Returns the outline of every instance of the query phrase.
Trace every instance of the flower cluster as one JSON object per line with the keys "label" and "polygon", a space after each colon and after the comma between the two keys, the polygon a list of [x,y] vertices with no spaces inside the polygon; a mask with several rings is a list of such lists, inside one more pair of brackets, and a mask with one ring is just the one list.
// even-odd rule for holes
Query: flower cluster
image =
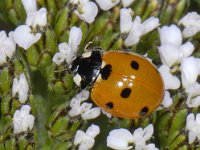
{"label": "flower cluster", "polygon": [[0,65],[2,65],[7,62],[7,58],[11,59],[13,55],[16,50],[16,44],[12,38],[10,34],[9,33],[9,37],[8,38],[5,31],[0,31]]}
{"label": "flower cluster", "polygon": [[14,132],[15,134],[27,131],[29,129],[31,130],[33,128],[34,122],[35,119],[33,115],[30,114],[31,107],[28,105],[22,105],[21,109],[20,110],[16,110],[14,114],[13,119]]}
{"label": "flower cluster", "polygon": [[12,95],[13,97],[18,93],[19,100],[21,103],[25,103],[28,97],[28,92],[29,88],[26,78],[24,74],[21,74],[20,77],[19,81],[16,77],[13,81],[12,91]]}
{"label": "flower cluster", "polygon": [[179,24],[181,24],[185,27],[182,33],[184,34],[182,35],[186,38],[190,37],[196,34],[200,31],[200,15],[196,12],[189,12],[189,13],[185,15],[182,19],[179,20]]}
{"label": "flower cluster", "polygon": [[101,112],[101,109],[98,107],[96,107],[92,108],[92,103],[83,102],[89,98],[89,91],[83,90],[74,97],[72,99],[70,102],[71,111],[70,109],[69,114],[72,117],[76,116],[81,115],[82,119],[86,120],[93,119],[99,116]]}
{"label": "flower cluster", "polygon": [[[94,22],[96,15],[97,17],[98,12],[98,8],[96,4],[97,3],[101,9],[105,11],[110,9],[117,5],[120,1],[121,0],[96,0],[96,3],[93,2],[88,0],[70,0],[70,3],[74,4],[72,5],[77,5],[78,7],[75,11],[75,15],[76,13],[79,17],[81,19],[90,24],[90,23]],[[130,5],[134,0],[122,0],[122,3],[124,7],[126,7]]]}
{"label": "flower cluster", "polygon": [[145,129],[140,128],[136,129],[132,135],[127,129],[115,129],[110,132],[108,137],[107,138],[107,146],[114,149],[119,150],[123,149],[124,150],[132,149],[134,147],[132,146],[128,146],[132,143],[134,143],[135,147],[135,150],[140,150],[144,149],[153,150],[158,150],[158,148],[156,148],[154,144],[146,144],[146,142],[150,139],[153,134],[153,125],[151,124],[144,128]]}
{"label": "flower cluster", "polygon": [[191,113],[187,116],[186,123],[186,130],[190,131],[189,132],[188,136],[189,138],[189,142],[190,144],[194,142],[197,137],[198,141],[200,141],[200,114],[199,112],[196,116],[196,119],[193,113]]}
{"label": "flower cluster", "polygon": [[79,44],[80,44],[82,37],[82,32],[80,28],[76,27],[72,27],[70,31],[69,40],[69,42],[68,43],[64,42],[65,43],[60,43],[58,46],[59,50],[60,51],[56,53],[53,58],[53,62],[58,65],[59,65],[65,61],[66,61],[69,66],[75,57],[77,53]]}
{"label": "flower cluster", "polygon": [[137,44],[139,41],[141,36],[142,36],[153,30],[159,26],[159,19],[154,17],[151,17],[146,20],[145,20],[142,24],[140,16],[136,16],[133,22],[132,19],[131,13],[132,15],[132,10],[130,9],[124,8],[120,10],[120,29],[121,33],[129,34],[125,40],[125,45],[127,46],[131,46]]}
{"label": "flower cluster", "polygon": [[74,140],[74,145],[79,145],[79,150],[86,150],[91,149],[94,145],[95,141],[94,138],[100,133],[100,129],[99,126],[95,125],[92,124],[86,131],[87,132],[80,131],[82,130],[77,130]]}
{"label": "flower cluster", "polygon": [[46,26],[47,22],[47,12],[46,8],[42,8],[39,10],[37,10],[36,1],[37,0],[22,0],[22,3],[25,9],[27,16],[25,25],[21,25],[16,28],[15,31],[12,32],[12,36],[14,40],[18,45],[26,50],[29,48],[41,38],[41,33],[37,32],[33,33],[35,32],[33,31],[37,26],[42,27]]}

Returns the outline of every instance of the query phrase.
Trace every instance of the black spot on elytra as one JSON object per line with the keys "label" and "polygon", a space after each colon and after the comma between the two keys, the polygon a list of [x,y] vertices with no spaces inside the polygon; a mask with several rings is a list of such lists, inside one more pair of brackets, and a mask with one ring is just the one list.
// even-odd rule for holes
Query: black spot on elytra
{"label": "black spot on elytra", "polygon": [[131,61],[131,64],[130,64],[133,69],[135,70],[139,70],[139,63],[136,61]]}
{"label": "black spot on elytra", "polygon": [[130,95],[132,90],[129,88],[125,88],[121,91],[121,95],[120,93],[121,97],[126,98],[128,98]]}
{"label": "black spot on elytra", "polygon": [[107,108],[112,109],[113,109],[114,105],[113,107],[113,102],[110,102],[106,103]]}
{"label": "black spot on elytra", "polygon": [[141,116],[142,116],[148,113],[149,110],[148,107],[146,107],[146,106],[142,108],[139,114]]}
{"label": "black spot on elytra", "polygon": [[109,64],[107,64],[103,69],[102,67],[100,74],[101,72],[101,76],[103,80],[107,80],[110,75],[112,71],[112,66]]}

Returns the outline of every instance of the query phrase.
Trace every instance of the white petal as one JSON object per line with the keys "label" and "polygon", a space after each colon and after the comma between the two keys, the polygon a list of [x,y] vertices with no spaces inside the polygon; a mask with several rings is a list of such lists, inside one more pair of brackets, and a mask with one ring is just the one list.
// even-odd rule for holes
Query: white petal
{"label": "white petal", "polygon": [[160,72],[162,77],[164,81],[165,88],[166,90],[169,89],[178,89],[180,87],[180,83],[179,79],[175,76],[173,76],[170,72],[170,68],[168,66],[164,65],[163,65],[159,68],[159,72]]}
{"label": "white petal", "polygon": [[123,149],[123,150],[127,149],[131,149],[132,147],[133,146],[128,146],[128,144],[133,142],[133,137],[131,133],[126,129],[115,129],[110,132],[108,137],[107,138],[107,146],[114,149],[121,149],[119,150]]}
{"label": "white petal", "polygon": [[75,12],[79,17],[81,19],[90,24],[90,23],[94,22],[95,18],[96,17],[98,12],[98,8],[96,4],[93,2],[89,2],[87,3],[80,8],[81,10],[81,12],[77,11],[79,10],[75,11]]}
{"label": "white petal", "polygon": [[19,87],[19,92],[18,90],[19,94],[18,92],[19,96],[19,100],[21,103],[25,103],[28,97],[28,92],[29,88],[28,83],[24,74],[22,74],[20,75],[19,84],[20,84]]}
{"label": "white petal", "polygon": [[189,130],[195,126],[195,120],[194,115],[195,114],[191,113],[187,116],[186,121],[186,129]]}
{"label": "white petal", "polygon": [[122,0],[123,7],[127,7],[136,0]]}
{"label": "white petal", "polygon": [[169,91],[165,91],[164,99],[163,100],[161,104],[163,107],[168,108],[171,106],[173,101],[171,97],[170,98],[170,94]]}
{"label": "white petal", "polygon": [[199,112],[196,116],[196,121],[197,125],[200,125],[200,114]]}
{"label": "white petal", "polygon": [[186,42],[186,43],[180,46],[180,52],[182,56],[180,57],[183,58],[188,57],[193,53],[194,49],[194,45],[190,42]]}
{"label": "white petal", "polygon": [[191,57],[187,57],[189,58],[184,58],[181,63],[181,75],[183,87],[185,87],[186,89],[186,87],[191,85],[195,83],[197,79],[198,75],[198,67],[197,58]]}
{"label": "white petal", "polygon": [[0,50],[0,65],[2,65],[7,62],[6,57],[6,55],[4,51],[2,50]]}
{"label": "white petal", "polygon": [[89,111],[92,107],[92,103],[89,103],[85,102],[81,104],[82,109],[84,112]]}
{"label": "white petal", "polygon": [[73,26],[75,27],[73,27],[70,29],[69,42],[68,42],[70,47],[71,47],[73,51],[77,51],[78,47],[80,44],[82,37],[82,32],[80,28]]}
{"label": "white petal", "polygon": [[81,92],[76,95],[76,98],[81,102],[82,102],[88,99],[90,94],[91,93],[87,90],[82,90]]}
{"label": "white petal", "polygon": [[14,97],[18,91],[19,89],[19,82],[16,77],[13,81],[12,90],[12,96]]}
{"label": "white petal", "polygon": [[95,138],[100,132],[100,130],[99,126],[93,124],[87,129],[86,133],[87,135],[92,137]]}
{"label": "white petal", "polygon": [[120,11],[120,32],[123,33],[129,33],[129,32],[131,29],[133,23],[132,20],[132,15],[131,14],[133,13],[131,9],[122,8]]}
{"label": "white petal", "polygon": [[162,63],[170,67],[175,64],[180,62],[181,56],[180,58],[180,54],[179,47],[175,45],[171,44],[164,44],[159,47],[158,48]]}
{"label": "white petal", "polygon": [[70,50],[71,50],[70,46],[65,42],[61,43],[58,45],[59,52],[63,54],[64,55],[68,55]]}
{"label": "white petal", "polygon": [[171,25],[169,26],[163,26],[163,27],[159,29],[160,38],[161,42],[161,45],[166,44],[168,43],[173,44],[178,46],[182,44],[182,35],[180,29],[175,25]]}
{"label": "white petal", "polygon": [[135,130],[133,134],[133,137],[134,143],[136,146],[137,147],[138,147],[139,148],[136,148],[134,149],[139,149],[140,146],[141,147],[143,147],[145,145],[146,141],[144,137],[143,138],[144,134],[144,130],[141,128],[139,128]]}
{"label": "white petal", "polygon": [[200,28],[200,23],[199,25],[200,21],[200,15],[198,14],[196,13],[198,12],[190,12],[188,13],[184,16],[184,17],[179,20],[179,24],[183,24],[185,27],[192,26],[199,26]]}
{"label": "white petal", "polygon": [[190,37],[196,34],[200,31],[200,27],[192,26],[190,27],[188,27],[184,28],[183,32],[181,33],[183,33],[183,37],[186,38]]}
{"label": "white petal", "polygon": [[37,7],[36,9],[36,0],[21,0],[23,5],[26,12],[26,13],[31,12],[32,12],[36,11]]}
{"label": "white petal", "polygon": [[1,40],[7,37],[6,32],[4,31],[0,31],[0,40]]}
{"label": "white petal", "polygon": [[58,65],[60,65],[65,61],[66,57],[66,56],[59,52],[55,54],[53,58],[53,62]]}
{"label": "white petal", "polygon": [[144,28],[143,35],[153,30],[159,26],[160,25],[159,20],[160,19],[153,17],[151,17],[149,18],[142,23]]}
{"label": "white petal", "polygon": [[127,150],[132,149],[133,146],[129,146],[128,144],[130,144],[126,141],[122,140],[119,138],[114,137],[110,136],[108,136],[107,139],[107,146],[113,149],[120,150]]}
{"label": "white petal", "polygon": [[11,58],[16,50],[16,44],[12,38],[12,32],[13,34],[12,30],[9,34],[9,36],[8,38],[5,33],[5,36],[6,37],[1,37],[0,40],[1,38],[0,43],[0,51],[4,51],[5,55],[10,58]]}
{"label": "white petal", "polygon": [[26,21],[26,25],[34,27],[38,26],[42,26],[42,27],[47,25],[47,12],[46,8],[41,8],[40,10],[32,12],[29,12],[27,15]]}
{"label": "white petal", "polygon": [[14,114],[13,119],[14,132],[15,134],[26,131],[29,129],[31,130],[33,127],[35,118],[33,118],[35,117],[29,114],[30,113],[30,109],[31,109],[29,105],[23,105],[20,110],[16,110]]}
{"label": "white petal", "polygon": [[26,50],[30,47],[40,39],[41,35],[40,33],[33,34],[30,27],[25,25],[21,25],[19,26],[15,29],[15,30],[13,34],[14,41],[21,47],[22,47]]}
{"label": "white petal", "polygon": [[107,112],[102,109],[102,113],[104,114],[109,118],[113,117],[111,116],[113,115]]}
{"label": "white petal", "polygon": [[77,105],[78,106],[73,106],[68,113],[71,117],[77,116],[82,114],[83,110],[82,111],[82,107]]}
{"label": "white petal", "polygon": [[196,134],[190,131],[189,130],[188,136],[189,140],[189,144],[191,144],[195,141],[196,137]]}
{"label": "white petal", "polygon": [[198,96],[194,98],[193,98],[189,96],[187,99],[186,103],[188,107],[199,107],[200,105],[200,96]]}
{"label": "white petal", "polygon": [[154,128],[153,130],[153,126],[154,125],[150,124],[148,126],[144,128],[143,135],[143,136],[145,140],[146,141],[150,139],[153,134]]}
{"label": "white petal", "polygon": [[95,0],[96,2],[102,10],[106,11],[110,9],[116,5],[121,1],[119,0]]}
{"label": "white petal", "polygon": [[136,44],[138,43],[143,32],[143,27],[141,23],[141,18],[138,16],[137,15],[133,22],[130,33],[129,34],[125,41],[125,45],[127,46],[131,46]]}
{"label": "white petal", "polygon": [[81,143],[85,137],[85,133],[83,131],[79,130],[77,130],[74,140],[74,145],[77,145]]}
{"label": "white petal", "polygon": [[191,85],[186,87],[185,92],[186,92],[188,96],[194,97],[195,96],[200,95],[200,84],[196,82],[195,83]]}
{"label": "white petal", "polygon": [[86,136],[86,137],[82,143],[80,145],[78,149],[79,150],[89,150],[93,147],[95,142],[94,138],[90,137],[91,136]]}
{"label": "white petal", "polygon": [[18,93],[19,99],[19,100],[21,103],[25,103],[28,97],[28,92],[29,88],[28,83],[24,74],[21,74],[20,77],[19,81],[16,77],[13,81],[12,92],[12,96],[13,96],[17,95],[15,94]]}
{"label": "white petal", "polygon": [[100,115],[101,111],[99,107],[94,107],[96,108],[93,108],[87,111],[82,114],[81,115],[82,119],[84,120],[88,120],[96,118]]}

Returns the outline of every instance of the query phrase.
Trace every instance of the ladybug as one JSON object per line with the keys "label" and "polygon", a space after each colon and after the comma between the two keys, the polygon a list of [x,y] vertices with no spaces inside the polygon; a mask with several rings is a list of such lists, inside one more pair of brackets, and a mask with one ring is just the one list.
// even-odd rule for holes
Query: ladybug
{"label": "ladybug", "polygon": [[112,51],[104,52],[101,50],[95,50],[88,52],[84,53],[76,58],[71,65],[71,69],[74,74],[73,81],[82,89],[91,88],[91,97],[95,104],[100,107],[104,110],[110,113],[114,116],[122,118],[127,118],[132,119],[141,117],[149,114],[153,112],[160,104],[163,98],[164,92],[164,86],[163,81],[160,74],[155,66],[149,61],[144,57],[134,53],[129,52],[117,51]]}

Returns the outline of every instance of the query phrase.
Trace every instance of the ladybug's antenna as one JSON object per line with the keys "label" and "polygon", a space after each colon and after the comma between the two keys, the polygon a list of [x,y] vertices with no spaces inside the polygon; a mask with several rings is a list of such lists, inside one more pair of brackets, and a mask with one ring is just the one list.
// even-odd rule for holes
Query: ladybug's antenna
{"label": "ladybug's antenna", "polygon": [[88,50],[89,45],[90,45],[94,42],[94,38],[93,40],[87,43],[84,49],[84,52],[87,52],[91,50]]}

